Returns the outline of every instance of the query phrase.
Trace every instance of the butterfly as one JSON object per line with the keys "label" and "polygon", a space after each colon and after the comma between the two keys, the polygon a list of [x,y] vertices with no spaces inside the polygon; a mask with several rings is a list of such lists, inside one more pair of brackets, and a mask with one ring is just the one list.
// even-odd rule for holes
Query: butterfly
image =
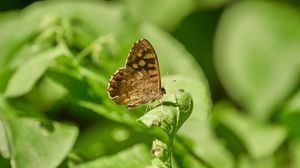
{"label": "butterfly", "polygon": [[112,74],[111,78],[109,81],[109,85],[107,89],[110,98],[118,104],[122,104],[127,105],[129,109],[133,108],[139,105],[157,100],[158,100],[166,93],[165,89],[161,85],[161,80],[158,62],[156,54],[152,46],[149,41],[145,39],[141,39],[134,43],[130,51],[126,61],[125,67],[119,68],[116,72]]}

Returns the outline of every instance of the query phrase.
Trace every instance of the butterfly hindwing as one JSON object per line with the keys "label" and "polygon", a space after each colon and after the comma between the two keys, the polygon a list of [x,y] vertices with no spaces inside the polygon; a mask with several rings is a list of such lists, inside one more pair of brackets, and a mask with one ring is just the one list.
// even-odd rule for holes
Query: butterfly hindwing
{"label": "butterfly hindwing", "polygon": [[118,69],[118,71],[112,75],[112,77],[109,81],[108,91],[112,100],[113,100],[118,104],[126,104],[130,109],[140,104],[146,103],[155,100],[160,99],[163,93],[163,89],[161,87],[161,83],[158,63],[156,55],[154,50],[149,41],[142,39],[133,44],[133,45],[127,59],[126,63],[126,67]]}

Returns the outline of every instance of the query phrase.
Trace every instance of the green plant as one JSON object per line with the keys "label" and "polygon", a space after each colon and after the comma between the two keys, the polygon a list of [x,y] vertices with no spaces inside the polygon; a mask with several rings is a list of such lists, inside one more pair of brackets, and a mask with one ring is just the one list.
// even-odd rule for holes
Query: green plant
{"label": "green plant", "polygon": [[[1,93],[0,113],[1,123],[1,157],[0,161],[1,165],[20,167],[117,167],[148,166],[155,167],[176,165],[176,159],[174,155],[173,143],[176,133],[192,111],[192,96],[201,95],[196,98],[198,103],[194,107],[198,112],[194,119],[199,120],[202,116],[206,116],[210,107],[206,82],[199,67],[194,63],[192,57],[170,36],[151,24],[137,21],[127,15],[118,4],[110,4],[91,2],[45,2],[28,7],[20,13],[16,12],[7,13],[2,16],[0,33],[6,43],[1,43],[2,54],[0,67]],[[163,81],[179,80],[165,86],[168,94],[163,97],[162,105],[154,103],[157,107],[144,114],[147,104],[129,111],[126,107],[117,105],[109,99],[106,90],[108,80],[113,71],[122,66],[131,44],[139,38],[148,38],[153,44],[158,54]],[[174,56],[178,59],[173,63],[178,65],[166,66]],[[152,151],[156,159],[151,163],[151,151],[150,146],[153,139]],[[20,25],[27,25],[24,29],[18,30]],[[183,77],[193,71],[193,76]],[[186,87],[191,82],[196,85]],[[197,144],[195,137],[190,138]],[[188,126],[184,129],[194,129]],[[185,63],[184,68],[181,63]]]}
{"label": "green plant", "polygon": [[[123,1],[81,1],[45,1],[33,4],[21,10],[0,13],[0,163],[0,167],[32,168],[75,167],[79,168],[104,167],[142,167],[231,168],[235,167],[248,168],[300,168],[299,114],[300,110],[299,77],[300,68],[299,46],[300,40],[299,3],[293,0],[283,2],[265,1],[191,0],[160,0],[146,1],[121,0]],[[167,92],[161,100],[129,110],[124,106],[118,105],[109,99],[106,89],[111,74],[124,64],[132,43],[141,38],[147,38],[153,45],[158,58],[163,85]]]}

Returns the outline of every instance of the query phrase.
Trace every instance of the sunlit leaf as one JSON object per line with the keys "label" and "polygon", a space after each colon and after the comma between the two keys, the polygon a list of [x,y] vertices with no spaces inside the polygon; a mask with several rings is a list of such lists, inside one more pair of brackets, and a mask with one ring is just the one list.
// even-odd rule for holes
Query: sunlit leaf
{"label": "sunlit leaf", "polygon": [[283,126],[264,123],[256,120],[246,115],[241,114],[238,110],[233,107],[229,103],[221,102],[215,107],[214,114],[216,118],[217,122],[219,122],[225,127],[232,131],[237,138],[242,142],[249,153],[254,159],[267,157],[273,155],[278,149],[285,139],[287,135],[286,131]]}
{"label": "sunlit leaf", "polygon": [[11,162],[15,167],[30,168],[41,168],[39,167],[52,168],[58,166],[66,156],[70,150],[76,138],[78,133],[78,129],[76,127],[69,125],[55,122],[50,125],[46,124],[46,126],[39,121],[31,118],[20,118],[16,119],[1,120],[6,130],[6,138],[8,139],[8,143],[11,155]]}
{"label": "sunlit leaf", "polygon": [[151,156],[149,151],[150,151],[145,145],[141,144],[138,144],[130,148],[120,152],[112,156],[105,157],[101,158],[75,166],[75,168],[100,168],[98,167],[105,168],[120,167],[124,168],[141,167],[145,167],[150,164],[150,162]]}
{"label": "sunlit leaf", "polygon": [[299,124],[300,118],[300,90],[298,90],[295,94],[295,95],[291,97],[291,98],[286,104],[282,110],[282,112],[280,116],[281,121],[286,125],[289,131],[290,136],[294,138],[296,137],[296,138],[300,137],[300,128]]}
{"label": "sunlit leaf", "polygon": [[221,18],[218,28],[215,40],[215,62],[218,74],[228,94],[244,108],[256,117],[262,119],[266,119],[270,116],[272,111],[298,86],[300,68],[300,31],[299,12],[292,7],[271,1],[243,1],[226,9]]}
{"label": "sunlit leaf", "polygon": [[37,55],[33,58],[24,64],[22,67],[18,68],[10,80],[6,89],[5,94],[8,97],[16,97],[21,96],[29,92],[34,86],[44,73],[52,60],[59,56],[64,56],[65,52],[62,48],[58,48],[53,50],[44,52]]}

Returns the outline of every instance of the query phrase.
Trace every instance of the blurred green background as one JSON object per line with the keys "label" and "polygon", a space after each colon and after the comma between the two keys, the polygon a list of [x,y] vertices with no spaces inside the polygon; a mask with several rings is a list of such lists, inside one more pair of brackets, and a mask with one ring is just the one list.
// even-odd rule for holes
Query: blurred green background
{"label": "blurred green background", "polygon": [[195,109],[179,131],[174,144],[174,167],[275,168],[300,168],[300,18],[300,2],[296,0],[275,1],[267,0],[240,1],[228,0],[151,0],[65,1],[0,1],[0,167],[42,168],[62,167],[146,167],[152,159],[150,149],[152,140],[157,134],[139,127],[135,120],[144,113],[146,105],[129,112],[126,107],[114,104],[106,94],[107,81],[116,69],[123,66],[131,45],[140,38],[146,38],[153,44],[159,60],[163,84],[169,93],[181,88],[192,94]]}

